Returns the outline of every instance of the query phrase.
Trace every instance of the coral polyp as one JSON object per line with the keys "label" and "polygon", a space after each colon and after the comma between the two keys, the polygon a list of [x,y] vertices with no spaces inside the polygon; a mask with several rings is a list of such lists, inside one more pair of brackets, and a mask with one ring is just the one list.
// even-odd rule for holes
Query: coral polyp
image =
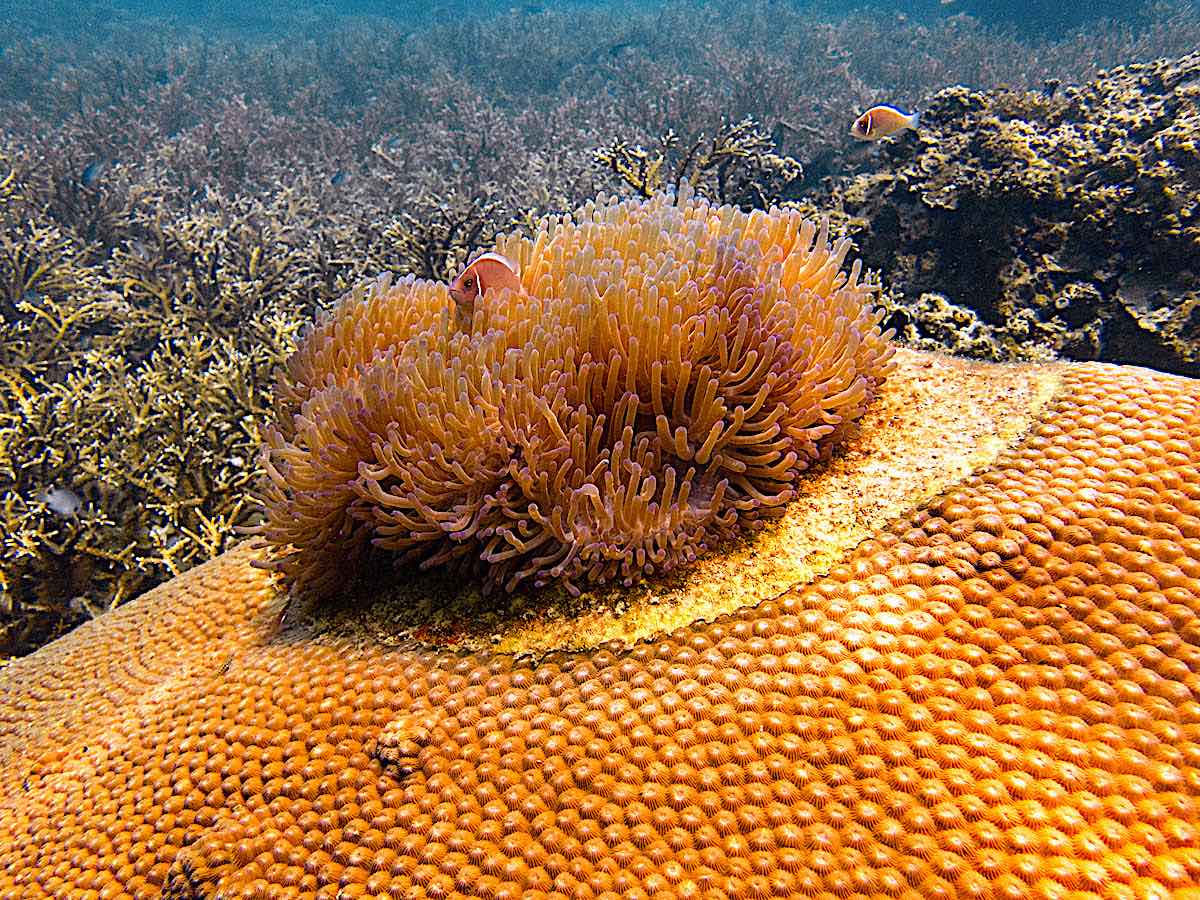
{"label": "coral polyp", "polygon": [[666,572],[757,521],[781,512],[801,473],[822,457],[864,411],[890,370],[892,350],[857,264],[844,271],[848,241],[830,241],[827,227],[778,208],[750,213],[701,200],[685,184],[678,193],[639,202],[601,198],[568,216],[547,218],[532,237],[501,236],[496,249],[520,268],[522,291],[490,291],[477,301],[469,328],[460,328],[445,284],[382,278],[353,291],[309,333],[280,376],[274,423],[266,428],[263,541],[270,547],[269,563],[297,593],[323,595],[368,555],[389,555],[427,567],[451,564],[482,576],[484,591],[559,584],[576,593],[581,586]]}

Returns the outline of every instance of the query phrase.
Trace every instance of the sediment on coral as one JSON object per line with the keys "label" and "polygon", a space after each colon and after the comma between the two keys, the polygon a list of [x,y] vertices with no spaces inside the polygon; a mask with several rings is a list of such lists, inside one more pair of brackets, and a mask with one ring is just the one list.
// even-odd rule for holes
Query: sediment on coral
{"label": "sediment on coral", "polygon": [[446,285],[408,279],[395,284],[386,279],[352,292],[308,335],[287,365],[277,389],[275,420],[266,430],[263,539],[271,551],[268,562],[298,595],[321,595],[343,584],[368,546],[429,567],[453,563],[482,576],[484,590],[562,584],[566,589],[669,571],[762,517],[779,513],[802,472],[827,452],[865,410],[888,372],[892,351],[857,265],[843,272],[847,241],[829,243],[827,228],[778,209],[748,213],[702,200],[684,181],[678,194],[624,202],[602,198],[568,216],[548,218],[528,237],[502,236],[495,247],[520,269],[523,290],[486,294],[476,303],[469,331],[457,328]]}

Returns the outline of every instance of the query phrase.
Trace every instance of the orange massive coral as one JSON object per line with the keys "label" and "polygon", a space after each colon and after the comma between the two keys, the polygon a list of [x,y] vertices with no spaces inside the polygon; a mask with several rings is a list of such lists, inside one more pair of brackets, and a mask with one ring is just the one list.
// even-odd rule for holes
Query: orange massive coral
{"label": "orange massive coral", "polygon": [[324,592],[338,584],[370,545],[431,566],[458,561],[483,574],[485,588],[561,582],[574,592],[580,582],[631,581],[643,573],[664,572],[734,533],[738,526],[780,511],[802,473],[860,416],[888,373],[891,350],[855,265],[848,275],[841,268],[848,246],[790,211],[752,212],[712,206],[684,186],[678,197],[661,196],[645,202],[600,199],[569,216],[547,220],[532,238],[501,237],[497,248],[520,266],[523,292],[490,293],[477,306],[469,331],[457,328],[446,286],[409,279],[393,284],[386,278],[351,293],[306,339],[280,379],[275,424],[267,430],[264,539],[276,550],[272,563],[299,592]]}
{"label": "orange massive coral", "polygon": [[[318,607],[314,619],[276,634],[273,622],[283,599],[244,545],[0,671],[0,898],[211,898],[766,898],[1196,898],[1200,859],[1200,385],[1187,379],[1096,364],[1037,368],[977,366],[907,352],[841,454],[804,481],[793,509],[840,494],[815,512],[816,535],[851,528],[844,556],[829,549],[823,572],[780,593],[752,585],[744,608],[585,651],[526,656],[412,641],[397,629],[384,591],[368,605]],[[892,482],[918,471],[939,492],[889,523],[873,506]],[[812,548],[772,538],[803,533],[781,518],[750,539],[755,551],[809,558]],[[747,581],[741,565],[711,587],[724,594]],[[440,604],[439,584],[429,577],[413,590]],[[966,476],[953,462],[962,435],[969,446]]]}

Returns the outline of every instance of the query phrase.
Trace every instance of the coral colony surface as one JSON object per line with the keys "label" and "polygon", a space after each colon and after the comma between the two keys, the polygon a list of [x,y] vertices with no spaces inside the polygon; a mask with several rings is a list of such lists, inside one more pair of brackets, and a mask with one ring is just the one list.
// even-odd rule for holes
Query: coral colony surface
{"label": "coral colony surface", "polygon": [[[1197,164],[1188,137],[1195,114],[1191,58],[1099,76],[1102,66],[1181,54],[1200,45],[1200,25],[1189,3],[1150,6],[1140,19],[1098,23],[1042,41],[980,24],[1004,21],[1004,5],[945,6],[934,18],[743,2],[637,8],[526,6],[451,18],[434,12],[419,22],[322,17],[293,4],[272,4],[223,32],[212,20],[154,28],[97,4],[32,4],[0,25],[0,659],[30,651],[72,627],[223,551],[260,518],[249,500],[274,371],[291,352],[303,326],[346,291],[384,272],[445,281],[501,231],[529,230],[542,214],[568,211],[603,190],[644,197],[687,179],[701,196],[749,209],[787,203],[857,242],[890,327],[909,343],[995,359],[1093,358],[1148,362],[1171,371],[1196,374],[1189,300],[1196,290],[1189,238],[1169,224],[1196,204]],[[846,135],[852,112],[883,100],[929,106],[927,132],[865,147]],[[1026,156],[1045,151],[1047,161],[1024,172]],[[1062,185],[1062,200],[1045,191],[1042,176]],[[1032,226],[1019,218],[1025,202],[1038,210]],[[1001,195],[989,171],[1011,188]]]}

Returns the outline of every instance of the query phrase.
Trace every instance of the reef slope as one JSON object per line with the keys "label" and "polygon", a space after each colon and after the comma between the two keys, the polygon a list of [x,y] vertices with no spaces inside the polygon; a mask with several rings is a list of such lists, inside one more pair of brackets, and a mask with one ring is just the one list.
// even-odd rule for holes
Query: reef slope
{"label": "reef slope", "polygon": [[[904,353],[890,392],[930,368],[942,381],[921,412],[947,429],[947,448],[978,424],[945,415],[971,384],[990,379],[1001,414],[971,444],[978,456],[895,520],[871,523],[866,541],[849,522],[875,501],[867,492],[830,517],[829,532],[850,535],[843,557],[830,550],[792,588],[719,616],[591,649],[522,654],[420,643],[386,614],[395,597],[365,613],[362,598],[276,631],[282,599],[244,544],[0,671],[0,897],[807,896],[1184,896],[1200,877],[1200,702],[1200,473],[1200,383],[1151,371],[1094,364],[994,368]],[[875,460],[898,477],[930,456],[916,452]],[[823,473],[868,445],[867,424]]]}

